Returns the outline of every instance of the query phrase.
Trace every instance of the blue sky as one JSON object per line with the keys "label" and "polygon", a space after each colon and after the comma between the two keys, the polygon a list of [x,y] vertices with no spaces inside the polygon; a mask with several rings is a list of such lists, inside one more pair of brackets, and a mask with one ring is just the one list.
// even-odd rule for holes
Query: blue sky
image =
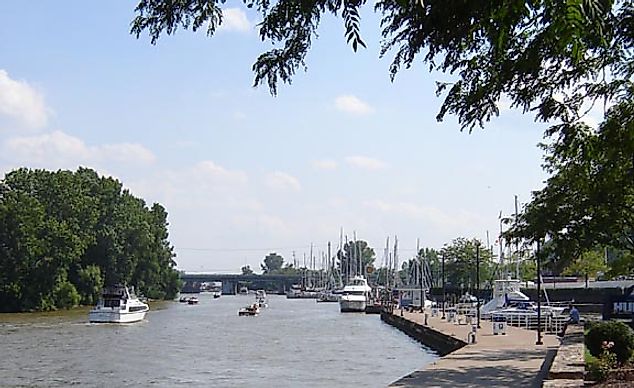
{"label": "blue sky", "polygon": [[237,271],[245,263],[257,268],[268,250],[278,251],[289,261],[293,250],[299,258],[313,242],[317,251],[338,242],[340,228],[370,242],[380,256],[387,236],[399,235],[402,258],[412,256],[418,237],[422,246],[439,248],[457,236],[485,238],[488,229],[493,243],[499,230],[498,213],[512,213],[514,194],[527,203],[531,191],[541,188],[546,177],[540,168],[542,153],[535,145],[542,140],[544,125],[533,122],[533,117],[501,107],[501,116],[471,134],[460,131],[454,116],[439,124],[435,119],[442,100],[435,96],[434,81],[451,79],[446,75],[429,73],[421,63],[401,72],[392,84],[387,73],[391,57],[379,59],[378,18],[369,10],[363,13],[362,33],[369,47],[355,54],[345,43],[341,21],[327,17],[307,59],[308,73],[298,72],[291,86],[280,86],[278,97],[272,97],[264,87],[252,88],[254,59],[269,46],[259,40],[255,27],[257,16],[239,8],[229,8],[224,27],[213,38],[183,30],[152,47],[146,35],[138,39],[128,34],[134,2],[87,3],[83,1],[46,2],[3,1],[0,10],[0,173],[22,166],[53,169],[86,166],[119,179],[136,195],[164,205],[170,214],[170,238],[176,249],[178,267],[190,271]]}

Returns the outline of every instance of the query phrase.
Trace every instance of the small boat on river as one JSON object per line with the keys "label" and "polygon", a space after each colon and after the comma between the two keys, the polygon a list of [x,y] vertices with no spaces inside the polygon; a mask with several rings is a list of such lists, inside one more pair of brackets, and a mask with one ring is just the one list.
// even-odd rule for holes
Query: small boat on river
{"label": "small boat on river", "polygon": [[240,309],[238,313],[239,316],[256,316],[260,313],[260,309],[257,303],[250,305]]}
{"label": "small boat on river", "polygon": [[261,289],[262,290],[257,290],[255,298],[258,307],[263,308],[268,307],[268,305],[267,296],[265,290]]}
{"label": "small boat on river", "polygon": [[197,304],[199,303],[199,299],[195,296],[191,296],[187,301],[188,304],[191,305]]}
{"label": "small boat on river", "polygon": [[211,283],[211,287],[210,290],[214,299],[220,298],[220,297],[222,294],[222,282],[216,281]]}
{"label": "small boat on river", "polygon": [[95,323],[128,323],[137,322],[143,320],[149,308],[147,304],[139,300],[137,296],[125,286],[119,285],[104,288],[102,292],[101,297],[97,304],[89,313],[89,321]]}

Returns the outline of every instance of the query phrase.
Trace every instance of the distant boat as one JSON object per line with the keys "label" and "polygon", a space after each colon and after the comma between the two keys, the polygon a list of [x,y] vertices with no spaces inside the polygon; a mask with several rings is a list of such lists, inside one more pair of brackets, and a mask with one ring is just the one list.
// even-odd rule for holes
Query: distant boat
{"label": "distant boat", "polygon": [[244,286],[242,286],[241,288],[240,286],[239,293],[241,295],[248,295],[249,291],[248,287]]}
{"label": "distant boat", "polygon": [[368,286],[367,281],[363,276],[356,276],[351,279],[350,283],[344,287],[342,295],[339,301],[340,305],[340,312],[365,312],[369,294],[372,288]]}
{"label": "distant boat", "polygon": [[330,290],[319,292],[316,302],[339,302],[340,296],[337,294]]}
{"label": "distant boat", "polygon": [[188,304],[191,305],[197,304],[199,303],[199,299],[195,296],[191,296],[187,301]]}
{"label": "distant boat", "polygon": [[217,282],[212,282],[211,285],[210,291],[212,294],[213,298],[220,298],[220,297],[222,294],[222,282],[216,281]]}
{"label": "distant boat", "polygon": [[128,323],[137,322],[143,320],[149,308],[147,304],[140,301],[134,293],[129,291],[127,287],[120,285],[104,288],[97,304],[89,313],[89,321],[95,323]]}
{"label": "distant boat", "polygon": [[239,316],[255,316],[259,314],[260,310],[257,304],[257,303],[240,309],[238,313]]}
{"label": "distant boat", "polygon": [[257,305],[258,303],[258,307],[263,308],[268,307],[267,295],[266,294],[265,290],[261,289],[262,290],[258,290],[257,289],[255,298]]}

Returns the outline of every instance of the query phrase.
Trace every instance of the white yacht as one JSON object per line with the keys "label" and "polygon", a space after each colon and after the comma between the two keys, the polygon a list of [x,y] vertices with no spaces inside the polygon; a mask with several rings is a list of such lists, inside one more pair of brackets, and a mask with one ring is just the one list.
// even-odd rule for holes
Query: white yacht
{"label": "white yacht", "polygon": [[361,276],[355,276],[343,289],[342,294],[339,301],[340,305],[340,312],[365,312],[368,296],[371,290],[371,287],[369,287],[365,278]]}
{"label": "white yacht", "polygon": [[134,293],[124,286],[118,285],[111,287],[107,287],[103,289],[101,297],[97,304],[89,313],[89,321],[96,323],[130,323],[143,320],[149,308],[147,304],[140,301]]}
{"label": "white yacht", "polygon": [[485,319],[489,318],[495,321],[506,321],[509,325],[520,326],[533,327],[537,325],[537,318],[539,314],[542,321],[551,322],[555,324],[559,324],[567,320],[568,317],[564,313],[567,303],[550,303],[547,301],[538,309],[537,304],[529,299],[530,298],[520,291],[520,281],[515,279],[494,280],[493,299],[480,308],[481,316]]}

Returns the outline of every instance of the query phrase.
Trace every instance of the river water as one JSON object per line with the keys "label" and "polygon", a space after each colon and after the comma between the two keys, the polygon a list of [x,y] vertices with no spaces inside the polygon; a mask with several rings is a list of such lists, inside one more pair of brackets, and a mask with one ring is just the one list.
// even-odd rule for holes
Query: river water
{"label": "river water", "polygon": [[40,314],[0,314],[0,386],[65,386],[72,385],[114,387],[125,386],[165,386],[188,385],[223,387],[383,387],[408,373],[433,361],[437,357],[402,333],[380,321],[379,315],[341,314],[337,303],[317,303],[311,299],[287,299],[282,296],[269,296],[269,306],[256,317],[238,317],[238,308],[253,302],[253,296],[224,296],[215,300],[209,295],[201,295],[199,305],[191,305],[169,302],[154,305],[143,322],[125,325],[87,323],[87,310]]}

